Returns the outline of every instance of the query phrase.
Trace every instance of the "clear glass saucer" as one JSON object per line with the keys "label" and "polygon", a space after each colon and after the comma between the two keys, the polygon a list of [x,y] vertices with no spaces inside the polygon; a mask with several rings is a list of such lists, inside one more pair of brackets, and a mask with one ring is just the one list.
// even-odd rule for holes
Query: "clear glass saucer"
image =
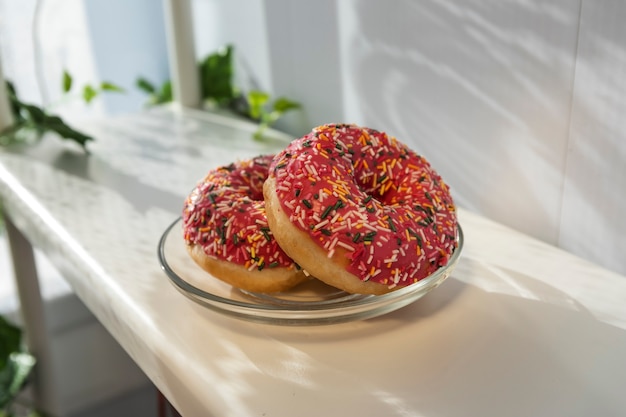
{"label": "clear glass saucer", "polygon": [[187,252],[182,234],[182,221],[179,217],[164,232],[158,244],[158,259],[163,270],[178,290],[191,299],[218,312],[251,321],[283,325],[319,325],[361,320],[378,316],[394,311],[415,301],[441,284],[451,273],[458,261],[463,245],[463,235],[459,225],[458,231],[458,246],[447,264],[429,276],[410,286],[382,295],[372,295],[350,294],[327,285],[315,279],[305,282],[286,292],[267,294],[252,293],[235,288],[208,274],[195,263]]}

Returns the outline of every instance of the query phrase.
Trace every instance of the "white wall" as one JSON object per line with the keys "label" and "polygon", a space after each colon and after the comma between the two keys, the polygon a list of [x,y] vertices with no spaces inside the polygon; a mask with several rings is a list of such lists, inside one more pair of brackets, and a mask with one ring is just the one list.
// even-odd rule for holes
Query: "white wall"
{"label": "white wall", "polygon": [[574,87],[572,93],[572,107],[567,166],[564,172],[563,203],[559,241],[560,246],[626,274],[626,218],[626,131],[626,25],[626,3],[617,0],[583,1]]}

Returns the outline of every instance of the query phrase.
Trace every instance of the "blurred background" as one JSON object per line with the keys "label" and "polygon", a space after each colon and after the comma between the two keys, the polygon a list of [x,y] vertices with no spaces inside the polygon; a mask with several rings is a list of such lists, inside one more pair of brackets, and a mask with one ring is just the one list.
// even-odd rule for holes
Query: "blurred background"
{"label": "blurred background", "polygon": [[[300,111],[287,113],[275,127],[297,137],[322,123],[353,122],[388,132],[427,157],[449,185],[458,205],[625,275],[626,223],[622,216],[626,211],[626,126],[622,116],[626,109],[626,3],[616,0],[499,0],[398,0],[390,3],[373,0],[334,0],[302,1],[276,0],[191,0],[197,61],[228,43],[234,46],[237,84],[292,98],[303,106]],[[135,84],[140,76],[159,85],[170,78],[163,3],[159,0],[0,0],[0,56],[5,76],[13,82],[21,100],[46,106],[63,98],[62,75],[68,70],[77,84],[109,81],[123,88],[125,93],[103,95],[88,105],[80,100],[60,102],[54,110],[69,120],[108,117],[144,109],[147,97]],[[67,394],[71,413],[78,415],[124,398],[136,398],[139,405],[153,401],[148,384],[138,370],[123,379],[114,367],[105,367],[111,373],[89,389],[86,385]],[[59,277],[51,278],[50,298],[57,299],[69,291]],[[2,283],[5,310],[12,309],[10,278]],[[110,354],[112,363],[126,363],[123,352]],[[103,342],[109,353],[116,349]]]}

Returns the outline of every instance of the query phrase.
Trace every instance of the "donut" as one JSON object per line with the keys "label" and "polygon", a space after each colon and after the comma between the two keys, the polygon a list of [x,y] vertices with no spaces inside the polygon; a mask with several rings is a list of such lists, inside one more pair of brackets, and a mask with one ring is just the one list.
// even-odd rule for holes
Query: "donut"
{"label": "donut", "polygon": [[426,277],[447,263],[457,244],[457,220],[455,206],[448,187],[426,159],[386,133],[354,125],[331,124],[318,127],[305,136],[292,142],[273,159],[264,188],[268,224],[280,246],[308,273],[330,285],[351,293],[379,295],[405,287]]}
{"label": "donut", "polygon": [[237,288],[253,292],[266,293],[286,291],[307,278],[292,259],[286,255],[275,240],[267,222],[262,189],[273,155],[262,155],[257,157],[232,163],[212,170],[198,183],[185,200],[182,217],[184,238],[187,250],[194,261],[203,269],[215,277]]}

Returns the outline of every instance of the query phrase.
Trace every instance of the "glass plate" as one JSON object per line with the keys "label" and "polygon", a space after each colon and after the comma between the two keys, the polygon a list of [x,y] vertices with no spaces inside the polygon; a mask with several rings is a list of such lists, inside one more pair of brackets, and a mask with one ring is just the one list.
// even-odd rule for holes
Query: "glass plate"
{"label": "glass plate", "polygon": [[410,304],[441,284],[451,273],[459,259],[463,244],[463,235],[459,225],[458,231],[458,246],[446,266],[441,268],[430,276],[412,285],[383,295],[370,295],[350,294],[327,285],[315,279],[305,282],[286,292],[267,294],[258,294],[237,289],[208,274],[196,264],[187,252],[182,234],[182,221],[179,217],[164,232],[158,244],[158,257],[162,268],[176,288],[193,300],[216,311],[243,319],[259,322],[284,325],[320,325],[366,319],[385,314]]}

